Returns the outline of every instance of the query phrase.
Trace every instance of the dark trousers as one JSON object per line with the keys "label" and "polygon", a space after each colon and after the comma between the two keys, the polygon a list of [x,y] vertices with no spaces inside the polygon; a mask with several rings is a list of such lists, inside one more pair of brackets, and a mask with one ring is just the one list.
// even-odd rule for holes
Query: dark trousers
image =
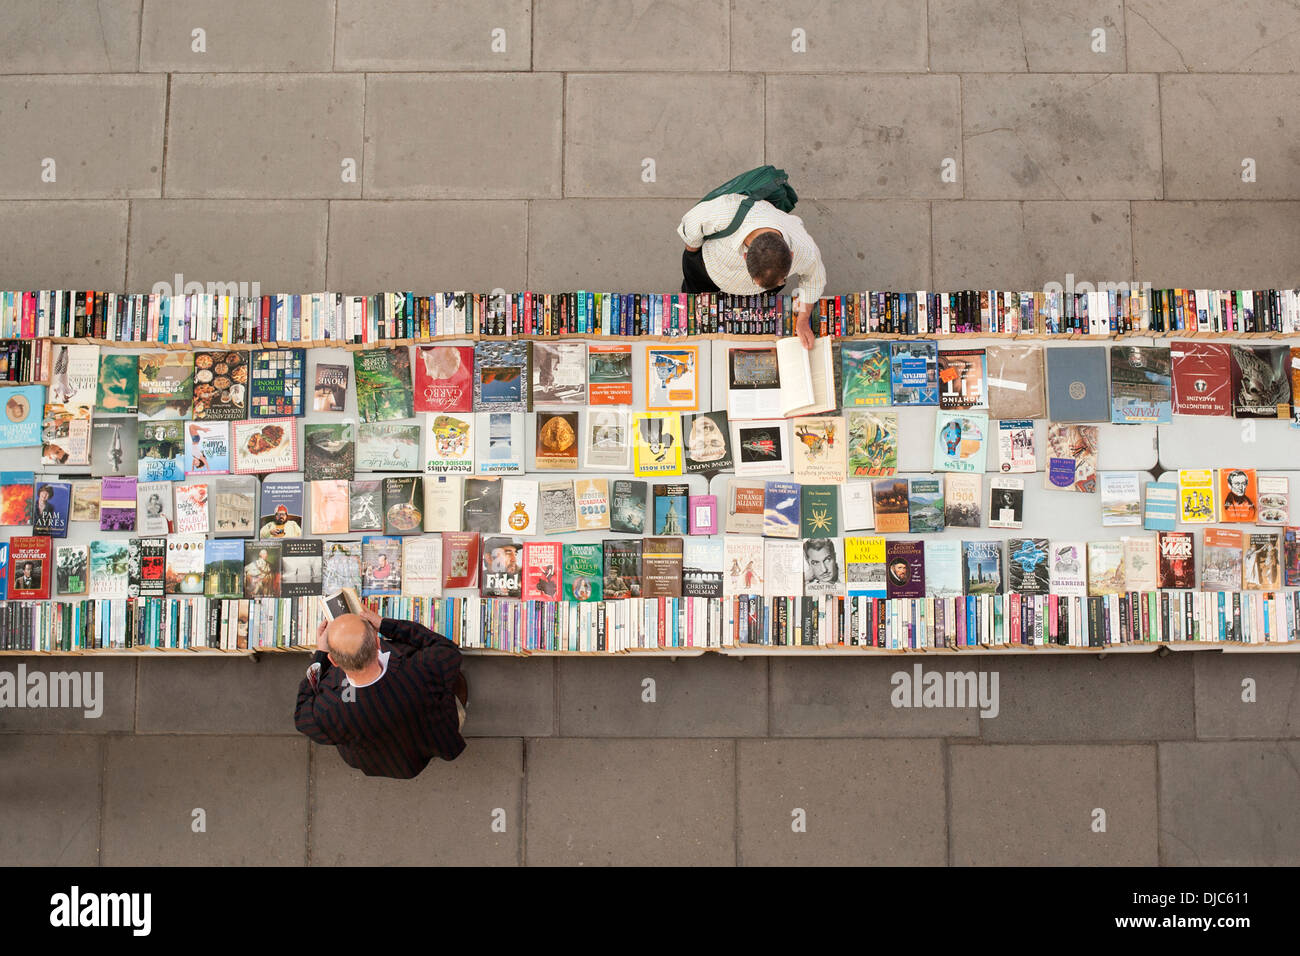
{"label": "dark trousers", "polygon": [[[684,249],[682,259],[683,280],[681,291],[685,293],[713,293],[721,291],[708,274],[704,263],[702,249],[693,252]],[[769,293],[780,293],[785,287],[784,282],[782,285],[765,291]]]}

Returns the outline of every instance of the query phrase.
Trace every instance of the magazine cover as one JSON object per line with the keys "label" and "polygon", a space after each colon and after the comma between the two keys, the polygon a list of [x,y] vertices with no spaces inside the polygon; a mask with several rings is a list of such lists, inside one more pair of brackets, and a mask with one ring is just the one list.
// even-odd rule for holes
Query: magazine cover
{"label": "magazine cover", "polygon": [[938,405],[940,400],[937,373],[937,343],[928,341],[891,342],[891,373],[893,404],[897,406],[916,405]]}
{"label": "magazine cover", "polygon": [[1119,424],[1146,423],[1166,424],[1171,422],[1172,402],[1172,362],[1170,347],[1116,345],[1110,348],[1110,372],[1111,422]]}
{"label": "magazine cover", "polygon": [[984,349],[950,349],[938,351],[937,370],[939,385],[939,406],[947,410],[988,409],[985,385],[986,371],[986,357]]}

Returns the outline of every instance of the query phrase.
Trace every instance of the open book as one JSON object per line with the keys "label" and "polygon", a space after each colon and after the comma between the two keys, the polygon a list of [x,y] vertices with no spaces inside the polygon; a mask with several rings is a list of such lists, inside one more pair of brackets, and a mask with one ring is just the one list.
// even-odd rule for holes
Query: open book
{"label": "open book", "polygon": [[787,418],[829,412],[836,408],[831,342],[830,338],[825,336],[816,339],[811,350],[805,349],[797,336],[780,340],[777,344],[777,353],[780,382],[780,415]]}
{"label": "open book", "polygon": [[321,597],[321,603],[326,617],[331,621],[340,616],[348,614],[359,614],[363,608],[362,602],[356,591],[352,588],[343,588],[331,594]]}

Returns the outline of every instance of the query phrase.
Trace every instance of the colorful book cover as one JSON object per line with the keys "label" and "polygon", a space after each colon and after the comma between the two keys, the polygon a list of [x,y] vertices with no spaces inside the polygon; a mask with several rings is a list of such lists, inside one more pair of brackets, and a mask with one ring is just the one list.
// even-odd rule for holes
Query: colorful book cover
{"label": "colorful book cover", "polygon": [[138,359],[138,414],[141,421],[183,420],[191,414],[194,389],[194,352],[173,350],[164,352],[139,354]]}
{"label": "colorful book cover", "polygon": [[91,420],[51,414],[48,403],[41,433],[41,464],[47,466],[77,466],[90,464],[90,450]]}
{"label": "colorful book cover", "polygon": [[1051,594],[1067,597],[1087,597],[1086,552],[1085,542],[1053,541],[1050,547],[1050,573],[1049,590]]}
{"label": "colorful book cover", "polygon": [[1133,471],[1099,473],[1099,483],[1101,510],[1101,522],[1103,526],[1137,526],[1142,523],[1140,498],[1141,492],[1138,473]]}
{"label": "colorful book cover", "polygon": [[411,472],[420,471],[420,424],[360,423],[357,428],[358,435],[354,471]]}
{"label": "colorful book cover", "polygon": [[729,420],[724,410],[683,414],[682,419],[682,431],[684,436],[684,473],[689,474],[701,473],[708,474],[729,470],[733,467]]}
{"label": "colorful book cover", "polygon": [[939,405],[939,390],[937,372],[937,343],[928,341],[891,342],[891,355],[890,362],[893,405],[897,406],[920,405]]}
{"label": "colorful book cover", "polygon": [[845,589],[844,564],[840,538],[806,538],[801,542],[803,593],[810,595],[830,595],[843,594]]}
{"label": "colorful book cover", "polygon": [[610,516],[610,527],[612,531],[637,535],[644,534],[646,529],[647,499],[648,486],[646,482],[620,479],[613,482]]}
{"label": "colorful book cover", "polygon": [[1123,541],[1088,541],[1087,547],[1088,596],[1102,596],[1123,593],[1126,589],[1126,576]]}
{"label": "colorful book cover", "polygon": [[[303,417],[305,408],[306,351],[302,347],[254,351],[251,363],[251,382],[248,418],[256,420]],[[405,349],[401,349],[402,356],[406,359],[407,387],[409,395],[409,358]],[[360,363],[362,356],[372,356],[374,352],[354,352],[354,361]],[[411,417],[409,410],[406,415],[393,417]]]}
{"label": "colorful book cover", "polygon": [[154,536],[161,536],[173,533],[175,520],[173,494],[173,483],[168,481],[149,482],[139,481],[136,485],[136,529],[141,535]]}
{"label": "colorful book cover", "polygon": [[945,527],[978,528],[982,523],[982,476],[978,474],[951,473],[944,474],[943,483],[944,523]]}
{"label": "colorful book cover", "polygon": [[642,597],[647,599],[680,597],[682,593],[683,539],[677,536],[658,536],[642,538]]}
{"label": "colorful book cover", "polygon": [[206,422],[184,422],[184,431],[187,441],[185,460],[186,477],[195,476],[225,474],[229,472],[231,463],[230,438],[230,423],[225,421]]}
{"label": "colorful book cover", "polygon": [[520,597],[522,589],[522,543],[513,537],[484,537],[482,547],[482,567],[480,577],[480,592],[483,597]]}
{"label": "colorful book cover", "polygon": [[425,500],[421,476],[389,476],[382,479],[382,505],[384,509],[384,533],[391,536],[422,534],[424,519],[423,504]]}
{"label": "colorful book cover", "polygon": [[1024,487],[1023,479],[995,475],[990,482],[990,499],[989,528],[1017,529],[1023,527]]}
{"label": "colorful book cover", "polygon": [[245,540],[237,538],[207,540],[205,548],[205,596],[209,598],[230,599],[242,599]]}
{"label": "colorful book cover", "polygon": [[845,434],[845,420],[841,417],[811,416],[793,419],[792,423],[793,435],[793,472],[796,480],[805,483],[841,483],[846,479],[847,457]]}
{"label": "colorful book cover", "polygon": [[688,499],[689,520],[688,525],[690,535],[710,535],[719,532],[717,499],[715,495],[690,495]]}
{"label": "colorful book cover", "polygon": [[175,534],[207,534],[210,529],[209,506],[209,486],[205,483],[175,484]]}
{"label": "colorful book cover", "polygon": [[517,478],[504,478],[500,480],[501,490],[501,519],[498,531],[504,534],[535,535],[539,532],[539,482],[533,479]]}
{"label": "colorful book cover", "polygon": [[682,483],[656,483],[653,487],[653,527],[655,535],[683,535],[688,533],[688,509],[689,485]]}
{"label": "colorful book cover", "polygon": [[587,364],[586,345],[582,342],[538,342],[533,343],[532,401],[536,404],[587,405]]}
{"label": "colorful book cover", "polygon": [[1258,346],[1230,345],[1233,415],[1239,418],[1252,418],[1291,419],[1291,386],[1290,349],[1284,346]]}
{"label": "colorful book cover", "polygon": [[[105,477],[101,484],[100,529],[104,531],[135,531],[137,498],[136,491],[137,479],[133,477],[118,478]],[[28,485],[29,493],[32,486]]]}
{"label": "colorful book cover", "polygon": [[[31,526],[33,521],[35,476],[33,472],[12,471],[0,473],[0,523],[12,526]],[[134,505],[134,493],[131,498]]]}
{"label": "colorful book cover", "polygon": [[77,345],[55,344],[46,411],[46,418],[65,418],[89,420],[92,416],[97,391],[100,350],[99,345]]}
{"label": "colorful book cover", "polygon": [[523,548],[522,594],[524,601],[560,601],[563,590],[563,545],[558,542],[525,542]]}
{"label": "colorful book cover", "polygon": [[354,474],[356,446],[355,429],[352,422],[345,421],[336,423],[304,423],[304,478],[308,481],[336,480],[340,479],[351,480]]}
{"label": "colorful book cover", "polygon": [[987,376],[988,412],[990,418],[996,420],[1028,420],[1046,417],[1044,358],[1043,347],[1035,345],[1005,344],[988,346],[985,350]]}
{"label": "colorful book cover", "polygon": [[101,415],[136,415],[138,411],[139,391],[139,373],[138,356],[105,350],[100,357],[95,401],[93,410],[95,418]]}
{"label": "colorful book cover", "polygon": [[630,344],[589,344],[588,349],[588,402],[592,405],[631,405],[633,400],[632,375],[632,348]]}
{"label": "colorful book cover", "polygon": [[324,550],[322,576],[322,594],[334,594],[346,587],[360,593],[362,587],[361,562],[362,544],[358,541],[331,541],[325,543]]}
{"label": "colorful book cover", "polygon": [[475,347],[474,411],[531,412],[531,394],[528,386],[531,380],[531,351],[529,342],[479,342]]}
{"label": "colorful book cover", "polygon": [[860,342],[846,341],[841,345],[840,356],[842,375],[842,406],[847,413],[849,409],[889,405],[891,400],[890,358],[888,342]]}
{"label": "colorful book cover", "polygon": [[282,418],[272,420],[232,422],[233,472],[237,474],[259,474],[286,471],[297,471],[299,467],[296,418]]}
{"label": "colorful book cover", "polygon": [[786,442],[785,421],[781,419],[740,421],[730,417],[729,424],[733,431],[732,438],[735,471],[738,476],[749,477],[786,474],[790,472],[790,453]]}
{"label": "colorful book cover", "polygon": [[[258,526],[257,511],[258,479],[252,476],[219,476],[209,482],[212,505],[212,519],[213,533],[218,536],[253,536]],[[109,479],[105,479],[106,488]]]}
{"label": "colorful book cover", "polygon": [[728,479],[727,488],[727,499],[726,532],[733,534],[759,535],[762,531],[762,521],[764,508],[765,482],[761,480],[734,479]]}
{"label": "colorful book cover", "polygon": [[631,464],[632,439],[629,414],[625,411],[612,409],[592,409],[587,412],[583,456],[584,468],[617,471],[629,471]]}
{"label": "colorful book cover", "polygon": [[100,518],[100,496],[101,484],[99,480],[72,481],[70,520],[74,522],[92,522],[98,525]]}
{"label": "colorful book cover", "polygon": [[846,574],[848,595],[852,597],[862,597],[885,598],[887,594],[885,564],[885,538],[876,536],[852,536],[845,539]]}
{"label": "colorful book cover", "polygon": [[138,438],[139,422],[137,417],[99,417],[91,423],[91,437],[90,458],[91,474],[96,477],[121,476],[136,476],[138,471]]}
{"label": "colorful book cover", "polygon": [[130,539],[128,549],[128,597],[161,597],[165,595],[165,577],[166,537],[143,537]]}
{"label": "colorful book cover", "polygon": [[762,538],[745,535],[728,535],[724,540],[724,559],[723,592],[725,596],[764,594],[764,542]]}
{"label": "colorful book cover", "polygon": [[365,536],[362,540],[362,596],[378,594],[400,594],[402,568],[402,538],[389,536]]}
{"label": "colorful book cover", "polygon": [[1183,469],[1178,471],[1180,519],[1183,523],[1211,523],[1216,520],[1217,512],[1214,490],[1214,471],[1209,469]]}
{"label": "colorful book cover", "polygon": [[589,602],[602,600],[603,590],[603,549],[600,543],[573,544],[564,543],[562,554],[562,574],[563,598],[567,601]]}
{"label": "colorful book cover", "polygon": [[620,539],[618,540],[605,540],[603,544],[604,572],[603,591],[605,600],[641,597],[642,547],[642,539]]}
{"label": "colorful book cover", "polygon": [[1008,589],[1014,593],[1033,595],[1046,595],[1049,591],[1049,541],[1044,538],[1009,538],[1007,544]]}
{"label": "colorful book cover", "polygon": [[920,541],[887,539],[885,544],[886,582],[886,590],[888,598],[913,598],[925,596],[925,556],[924,543]]}
{"label": "colorful book cover", "polygon": [[1271,591],[1280,589],[1282,580],[1282,558],[1279,535],[1274,533],[1245,533],[1243,537],[1244,550],[1242,567],[1243,575],[1243,586],[1245,590]]}
{"label": "colorful book cover", "polygon": [[698,346],[657,347],[651,346],[647,353],[646,393],[648,410],[695,410],[698,406]]}
{"label": "colorful book cover", "polygon": [[312,407],[315,412],[344,412],[350,374],[350,366],[318,363],[315,369],[315,381]]}
{"label": "colorful book cover", "polygon": [[913,478],[908,480],[909,488],[908,516],[910,533],[941,533],[945,527],[943,487],[941,481],[936,478]]}
{"label": "colorful book cover", "polygon": [[476,464],[476,474],[485,476],[515,474],[523,474],[525,470],[526,453],[525,430],[526,415],[512,412],[475,412]]}
{"label": "colorful book cover", "polygon": [[0,448],[40,447],[42,443],[41,435],[44,417],[45,389],[44,385],[13,386],[4,390],[4,413],[0,418]]}
{"label": "colorful book cover", "polygon": [[1232,416],[1232,363],[1228,346],[1205,341],[1173,341],[1170,348],[1172,371],[1172,413],[1182,415]]}
{"label": "colorful book cover", "polygon": [[633,453],[634,473],[639,477],[673,476],[682,474],[683,458],[680,414],[656,412],[639,413],[633,414]]}
{"label": "colorful book cover", "polygon": [[473,346],[434,345],[417,347],[414,369],[414,411],[467,415],[473,411],[474,357]]}
{"label": "colorful book cover", "polygon": [[353,356],[357,390],[358,415],[362,422],[381,422],[411,418],[414,414],[413,390],[409,354],[407,347],[354,351]]}
{"label": "colorful book cover", "polygon": [[938,351],[937,364],[939,387],[939,407],[946,410],[988,409],[985,384],[986,374],[986,357],[984,349],[952,349]]}
{"label": "colorful book cover", "polygon": [[725,545],[721,539],[689,538],[684,541],[683,552],[682,591],[684,597],[723,598],[723,573],[725,557]]}
{"label": "colorful book cover", "polygon": [[963,596],[961,542],[956,540],[935,538],[924,541],[925,562],[926,598],[958,598]]}
{"label": "colorful book cover", "polygon": [[898,417],[897,412],[852,410],[847,412],[847,474],[849,478],[890,477],[896,473],[898,456]]}
{"label": "colorful book cover", "polygon": [[1048,424],[1047,445],[1047,467],[1044,487],[1086,493],[1095,493],[1097,486],[1097,462],[1099,442],[1099,431],[1096,425],[1069,425],[1052,422]]}
{"label": "colorful book cover", "polygon": [[238,351],[222,352],[194,352],[193,420],[239,420],[248,418],[249,366],[246,353]]}
{"label": "colorful book cover", "polygon": [[1226,523],[1254,523],[1257,518],[1258,487],[1255,469],[1245,468],[1220,468],[1219,473],[1219,489],[1221,497],[1219,504],[1220,520]]}
{"label": "colorful book cover", "polygon": [[1177,519],[1179,507],[1179,490],[1177,482],[1148,482],[1145,486],[1145,501],[1142,524],[1144,530],[1159,531],[1173,531]]}
{"label": "colorful book cover", "polygon": [[1259,475],[1257,479],[1258,496],[1257,523],[1263,525],[1286,525],[1289,520],[1289,479],[1285,476],[1269,476]]}
{"label": "colorful book cover", "polygon": [[1159,560],[1158,587],[1162,589],[1194,589],[1196,585],[1193,532],[1179,532],[1170,530],[1159,532],[1157,536]]}
{"label": "colorful book cover", "polygon": [[206,537],[202,535],[171,535],[166,540],[164,593],[179,595],[202,595],[204,590]]}
{"label": "colorful book cover", "polygon": [[969,595],[1003,594],[1002,543],[996,540],[962,540],[963,568],[963,590]]}
{"label": "colorful book cover", "polygon": [[1035,440],[1035,425],[1033,420],[1006,420],[998,422],[998,472],[1003,473],[1031,473],[1037,470]]}
{"label": "colorful book cover", "polygon": [[935,437],[933,463],[936,471],[968,472],[982,474],[986,469],[987,448],[989,432],[989,421],[987,415],[975,412],[952,412],[940,410],[936,417]]}
{"label": "colorful book cover", "polygon": [[248,543],[245,549],[245,563],[243,571],[243,596],[248,599],[280,597],[281,581],[281,545],[258,541]]}
{"label": "colorful book cover", "polygon": [[536,430],[535,468],[539,470],[577,470],[579,463],[579,444],[578,411],[563,412],[537,411],[536,416]]}
{"label": "colorful book cover", "polygon": [[577,530],[578,524],[577,502],[574,489],[574,482],[570,480],[540,482],[538,486],[539,502],[538,510],[541,522],[541,533],[548,535],[568,533]]}
{"label": "colorful book cover", "polygon": [[502,515],[502,478],[465,478],[463,485],[463,523],[465,530],[488,534],[499,533]]}
{"label": "colorful book cover", "polygon": [[839,486],[832,485],[803,485],[800,492],[800,527],[799,536],[803,538],[834,538],[839,536]]}
{"label": "colorful book cover", "polygon": [[442,535],[443,554],[442,559],[444,589],[477,588],[480,563],[481,538],[479,534],[474,532],[447,532]]}
{"label": "colorful book cover", "polygon": [[765,498],[763,524],[763,532],[764,537],[796,538],[800,537],[801,502],[801,486],[795,482],[770,480],[765,483]]}
{"label": "colorful book cover", "polygon": [[36,484],[35,501],[32,523],[32,535],[66,539],[71,515],[71,484],[66,482],[38,480]]}
{"label": "colorful book cover", "polygon": [[874,506],[875,530],[886,533],[907,532],[910,524],[909,513],[909,489],[908,480],[904,478],[889,478],[872,481]]}
{"label": "colorful book cover", "polygon": [[1107,351],[1105,347],[1074,347],[1058,346],[1045,349],[1048,387],[1048,417],[1054,423],[1111,422],[1111,412],[1108,382]]}
{"label": "colorful book cover", "polygon": [[322,595],[324,542],[318,539],[285,540],[280,545],[280,596],[286,598]]}
{"label": "colorful book cover", "polygon": [[303,537],[304,497],[303,483],[296,481],[281,481],[267,480],[261,485],[259,538],[271,540]]}
{"label": "colorful book cover", "polygon": [[184,433],[185,423],[181,421],[141,421],[138,430],[137,453],[137,473],[141,481],[179,481],[185,479],[186,456],[184,444]]}
{"label": "colorful book cover", "polygon": [[[89,544],[89,596],[95,598],[126,598],[128,594],[129,576],[129,544],[126,540],[96,541]],[[200,586],[204,575],[200,573]]]}
{"label": "colorful book cover", "polygon": [[1242,589],[1243,575],[1243,546],[1241,531],[1216,528],[1206,528],[1204,534],[1202,556],[1201,588],[1208,591],[1234,591]]}
{"label": "colorful book cover", "polygon": [[1170,347],[1116,345],[1110,349],[1110,380],[1111,422],[1118,424],[1151,423],[1171,423],[1172,399],[1172,363]]}

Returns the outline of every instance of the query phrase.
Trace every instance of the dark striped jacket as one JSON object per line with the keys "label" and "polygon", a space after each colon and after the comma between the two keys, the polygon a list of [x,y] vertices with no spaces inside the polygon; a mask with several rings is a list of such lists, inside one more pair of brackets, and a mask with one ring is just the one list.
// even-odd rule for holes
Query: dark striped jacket
{"label": "dark striped jacket", "polygon": [[374,684],[352,690],[355,700],[343,700],[344,670],[332,665],[324,652],[317,651],[312,663],[321,662],[321,671],[316,685],[306,676],[300,684],[295,713],[296,729],[318,743],[336,745],[345,762],[368,775],[408,779],[419,774],[434,756],[451,761],[466,748],[458,728],[458,715],[453,689],[461,668],[461,651],[452,641],[414,622],[384,619],[380,625],[381,649],[390,652],[386,674]]}

